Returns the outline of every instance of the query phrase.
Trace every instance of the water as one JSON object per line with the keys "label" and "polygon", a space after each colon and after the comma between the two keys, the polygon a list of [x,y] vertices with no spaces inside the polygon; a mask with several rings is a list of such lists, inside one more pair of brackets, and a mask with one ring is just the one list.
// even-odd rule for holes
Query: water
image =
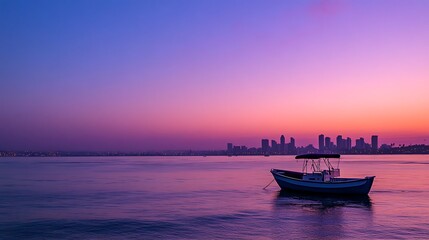
{"label": "water", "polygon": [[281,193],[276,183],[271,184],[265,191],[261,189],[273,179],[268,169],[279,168],[300,170],[302,165],[290,156],[253,157],[108,157],[0,158],[0,239],[235,239],[362,239],[366,238],[377,239],[428,239],[429,233],[429,155],[388,155],[367,156],[342,156],[341,175],[347,177],[377,176],[368,198],[349,199],[320,197]]}

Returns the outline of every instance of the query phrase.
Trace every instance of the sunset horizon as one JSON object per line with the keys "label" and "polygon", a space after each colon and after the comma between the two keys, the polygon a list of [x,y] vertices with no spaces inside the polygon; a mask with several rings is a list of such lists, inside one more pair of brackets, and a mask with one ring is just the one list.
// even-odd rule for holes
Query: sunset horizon
{"label": "sunset horizon", "polygon": [[0,1],[0,22],[2,31],[0,65],[1,83],[0,150],[90,150],[135,151],[193,149],[221,149],[226,142],[239,142],[246,145],[257,145],[260,138],[277,138],[282,134],[295,137],[299,145],[315,144],[317,135],[322,133],[333,136],[341,134],[356,138],[379,134],[381,143],[424,144],[429,137],[429,93],[429,71],[426,65],[429,60],[428,2],[423,1],[275,1],[269,4],[259,1],[226,1],[218,3],[207,1],[143,1],[139,2],[93,1]]}
{"label": "sunset horizon", "polygon": [[[119,138],[123,140],[123,145],[113,142],[109,145],[103,144],[102,148],[95,143],[85,147],[37,147],[37,145],[32,147],[14,148],[5,148],[1,146],[0,151],[14,151],[21,152],[25,151],[36,152],[121,152],[127,153],[138,152],[150,152],[187,151],[191,150],[196,151],[216,151],[225,150],[227,143],[233,143],[240,146],[244,146],[254,148],[261,148],[261,139],[266,139],[278,141],[283,134],[287,139],[294,138],[296,142],[296,147],[305,147],[311,145],[318,149],[317,138],[319,134],[315,135],[305,135],[300,137],[284,133],[282,134],[268,134],[264,135],[223,138],[224,137],[216,138],[202,138],[189,136],[180,138],[172,138],[168,136],[160,136],[139,140],[124,138]],[[325,134],[324,135],[334,140],[338,136],[351,138],[353,145],[355,145],[355,141],[360,138],[364,138],[369,143],[371,136],[376,135],[379,137],[379,145],[391,145],[395,146],[406,145],[429,145],[426,137],[405,136],[399,139],[397,135],[392,136],[386,135],[386,136],[375,134],[358,134],[354,135],[340,134]],[[180,141],[180,145],[175,143]],[[199,145],[194,143],[199,141]],[[130,140],[133,144],[128,143]],[[141,141],[143,144],[138,143]]]}

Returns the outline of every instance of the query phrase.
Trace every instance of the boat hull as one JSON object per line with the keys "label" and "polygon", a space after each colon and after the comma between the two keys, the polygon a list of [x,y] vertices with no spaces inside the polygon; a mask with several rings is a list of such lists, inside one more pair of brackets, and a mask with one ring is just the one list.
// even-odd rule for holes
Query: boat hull
{"label": "boat hull", "polygon": [[374,176],[362,178],[351,179],[337,180],[339,181],[323,182],[307,181],[283,175],[280,173],[286,172],[290,173],[290,171],[280,170],[276,169],[272,169],[271,172],[275,180],[282,190],[289,190],[312,193],[328,194],[347,195],[367,195],[371,188],[375,177]]}

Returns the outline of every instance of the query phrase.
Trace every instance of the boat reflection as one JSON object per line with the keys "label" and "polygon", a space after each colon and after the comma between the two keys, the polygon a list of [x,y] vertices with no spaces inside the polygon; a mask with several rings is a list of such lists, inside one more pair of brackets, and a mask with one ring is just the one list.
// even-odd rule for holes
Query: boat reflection
{"label": "boat reflection", "polygon": [[313,239],[344,239],[351,238],[363,230],[371,227],[373,223],[373,216],[372,203],[369,196],[355,196],[351,197],[337,196],[326,196],[306,194],[287,191],[280,191],[275,193],[273,200],[274,201],[272,215],[277,220],[272,226],[271,231],[273,238],[284,237],[287,232],[287,238],[292,239],[304,238]]}
{"label": "boat reflection", "polygon": [[365,208],[371,211],[372,203],[370,198],[368,195],[356,196],[346,196],[324,195],[311,194],[289,191],[285,191],[283,190],[278,192],[276,200],[275,198],[276,203],[279,207],[283,205],[302,205],[302,207],[308,207],[322,210],[325,209],[340,207],[350,207]]}

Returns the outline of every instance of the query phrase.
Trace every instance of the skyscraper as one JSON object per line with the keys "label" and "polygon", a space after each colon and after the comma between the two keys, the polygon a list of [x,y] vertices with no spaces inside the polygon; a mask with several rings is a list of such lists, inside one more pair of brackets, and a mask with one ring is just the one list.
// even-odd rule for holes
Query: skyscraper
{"label": "skyscraper", "polygon": [[296,147],[295,144],[295,140],[292,136],[290,139],[290,146],[294,148]]}
{"label": "skyscraper", "polygon": [[324,152],[324,147],[325,149],[324,145],[325,139],[324,140],[324,135],[322,134],[320,135],[319,136],[319,152],[322,152],[320,153]]}
{"label": "skyscraper", "polygon": [[279,150],[280,154],[285,154],[285,139],[284,135],[281,135],[280,140],[280,148]]}
{"label": "skyscraper", "polygon": [[356,145],[355,147],[357,151],[362,152],[365,148],[365,143],[364,138],[360,137],[362,138],[356,139]]}
{"label": "skyscraper", "polygon": [[342,138],[342,135],[338,135],[336,139],[337,150],[339,153],[343,152],[346,148],[346,140]]}
{"label": "skyscraper", "polygon": [[231,143],[227,143],[227,151],[229,154],[233,152],[233,144]]}
{"label": "skyscraper", "polygon": [[325,140],[325,145],[324,149],[327,150],[332,150],[331,147],[332,144],[331,139],[330,137],[326,137]]}
{"label": "skyscraper", "polygon": [[378,137],[377,135],[373,135],[371,138],[371,148],[373,153],[376,153],[378,150]]}
{"label": "skyscraper", "polygon": [[261,145],[262,151],[265,155],[266,154],[269,152],[269,140],[267,139],[262,139],[261,141]]}
{"label": "skyscraper", "polygon": [[296,154],[297,152],[295,144],[295,140],[292,136],[290,139],[290,143],[288,145],[288,154]]}
{"label": "skyscraper", "polygon": [[350,137],[347,137],[346,142],[346,147],[347,151],[351,151],[352,145],[352,141]]}
{"label": "skyscraper", "polygon": [[281,135],[280,139],[280,143],[283,144],[285,144],[285,136],[283,135]]}
{"label": "skyscraper", "polygon": [[275,140],[271,140],[271,153],[273,154],[277,154],[278,152],[278,145],[276,141]]}

